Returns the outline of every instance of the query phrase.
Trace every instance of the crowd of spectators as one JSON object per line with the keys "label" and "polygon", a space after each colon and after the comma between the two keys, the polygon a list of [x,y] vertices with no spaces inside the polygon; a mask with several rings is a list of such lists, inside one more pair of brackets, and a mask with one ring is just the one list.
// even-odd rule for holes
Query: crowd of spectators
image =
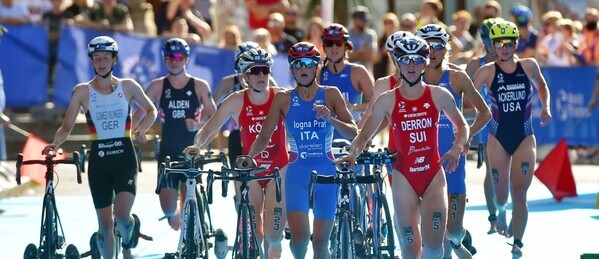
{"label": "crowd of spectators", "polygon": [[[284,53],[296,42],[307,40],[322,49],[319,31],[326,25],[319,16],[310,17],[313,12],[291,0],[59,0],[0,0],[0,23],[15,25],[36,23],[45,25],[49,32],[50,68],[54,65],[60,29],[65,26],[79,26],[97,29],[169,38],[180,37],[192,44],[208,44],[231,50],[243,40],[257,40],[272,53]],[[476,7],[472,13],[465,10],[457,11],[446,24],[441,21],[444,13],[442,0],[422,0],[421,11],[414,13],[385,13],[380,20],[373,20],[367,6],[357,6],[350,10],[350,20],[347,25],[350,30],[350,40],[353,44],[353,51],[349,53],[350,61],[362,64],[378,78],[388,74],[391,68],[382,43],[389,34],[398,30],[415,32],[418,27],[431,23],[437,23],[452,33],[450,61],[457,64],[465,64],[474,57],[484,52],[478,33],[481,22],[486,18],[502,16],[502,6],[496,1],[490,0]],[[518,53],[519,57],[536,57],[542,65],[565,66],[595,64],[599,63],[599,48],[594,47],[599,41],[599,31],[597,27],[599,12],[596,8],[588,8],[582,21],[571,16],[567,17],[558,11],[550,10],[541,14],[533,14],[529,6],[515,5],[509,9],[509,16],[519,27],[520,36]],[[536,28],[533,23],[535,17],[540,17],[541,28]],[[382,26],[372,26],[380,22]],[[381,28],[377,32],[372,27]]]}

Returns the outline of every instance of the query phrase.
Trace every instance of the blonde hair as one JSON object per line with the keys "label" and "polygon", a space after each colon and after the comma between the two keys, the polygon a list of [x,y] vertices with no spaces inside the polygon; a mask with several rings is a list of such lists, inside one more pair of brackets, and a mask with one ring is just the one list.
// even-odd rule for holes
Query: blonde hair
{"label": "blonde hair", "polygon": [[[324,29],[324,22],[321,17],[315,16],[310,19],[307,25],[306,32],[305,34],[307,39],[310,39],[311,35],[311,29],[313,25],[316,25],[320,27],[321,31]],[[319,39],[316,40],[320,40],[320,37]]]}
{"label": "blonde hair", "polygon": [[547,25],[551,24],[552,25],[556,25],[557,22],[562,19],[562,16],[560,12],[556,11],[549,11],[542,15],[541,20],[543,24]]}
{"label": "blonde hair", "polygon": [[225,45],[225,35],[228,33],[230,33],[234,35],[235,41],[235,46],[237,46],[241,44],[242,42],[239,29],[238,28],[236,25],[229,25],[225,27],[222,32],[221,37],[219,44],[222,47],[226,46]]}
{"label": "blonde hair", "polygon": [[382,18],[383,24],[386,21],[392,21],[395,28],[399,26],[399,20],[396,14],[391,12],[387,12],[389,13],[385,13]]}
{"label": "blonde hair", "polygon": [[454,22],[460,19],[461,18],[466,19],[466,21],[469,25],[470,24],[472,20],[472,16],[468,11],[464,10],[460,10],[452,15],[452,19]]}

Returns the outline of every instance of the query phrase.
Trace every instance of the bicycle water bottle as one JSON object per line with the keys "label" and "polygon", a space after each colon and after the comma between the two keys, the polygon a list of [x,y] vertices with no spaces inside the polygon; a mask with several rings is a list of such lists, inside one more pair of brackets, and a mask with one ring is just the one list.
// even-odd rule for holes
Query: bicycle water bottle
{"label": "bicycle water bottle", "polygon": [[214,250],[215,256],[219,259],[224,259],[226,256],[228,252],[228,239],[225,232],[221,229],[220,228],[215,231],[215,245]]}

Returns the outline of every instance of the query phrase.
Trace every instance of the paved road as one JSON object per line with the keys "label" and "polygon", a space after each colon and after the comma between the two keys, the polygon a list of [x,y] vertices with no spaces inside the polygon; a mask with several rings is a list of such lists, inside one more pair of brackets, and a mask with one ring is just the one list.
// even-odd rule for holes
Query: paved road
{"label": "paved road", "polygon": [[[529,222],[524,241],[524,258],[579,258],[582,253],[599,253],[599,211],[596,207],[597,194],[599,190],[599,166],[574,166],[574,170],[579,196],[575,198],[566,198],[560,203],[555,202],[545,187],[535,179],[529,191],[530,209]],[[0,209],[6,211],[0,215],[0,253],[2,258],[21,258],[25,247],[29,243],[38,244],[42,188],[34,188],[26,191],[17,197],[11,197],[0,200]],[[72,169],[68,167],[59,167],[59,179],[57,189],[57,203],[66,237],[67,243],[74,243],[82,253],[89,249],[88,241],[91,234],[97,227],[95,215],[85,176],[83,184],[77,186]],[[139,246],[133,252],[137,258],[160,258],[166,252],[173,252],[178,240],[178,233],[169,229],[168,224],[158,220],[162,215],[157,197],[154,193],[156,174],[155,163],[143,162],[144,171],[139,177],[139,193],[133,211],[141,216],[142,231],[154,238],[153,242],[140,240]],[[511,258],[510,248],[506,243],[512,241],[496,235],[487,235],[488,222],[482,186],[483,172],[474,167],[474,163],[468,164],[469,201],[465,218],[465,226],[471,231],[475,245],[479,252],[474,258]],[[231,196],[225,199],[216,194],[212,208],[215,227],[223,227],[232,240],[236,216]],[[288,242],[285,240],[283,258],[292,258],[288,248]],[[217,188],[214,194],[221,192]],[[310,250],[308,258],[312,257]]]}

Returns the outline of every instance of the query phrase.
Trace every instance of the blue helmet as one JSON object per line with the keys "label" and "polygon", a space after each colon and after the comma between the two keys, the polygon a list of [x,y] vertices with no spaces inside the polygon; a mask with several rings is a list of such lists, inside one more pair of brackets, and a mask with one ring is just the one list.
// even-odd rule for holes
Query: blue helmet
{"label": "blue helmet", "polygon": [[190,48],[186,41],[182,39],[178,38],[172,38],[168,40],[167,40],[163,46],[162,49],[162,56],[165,57],[169,54],[175,52],[182,53],[186,55],[188,58],[190,55]]}
{"label": "blue helmet", "polygon": [[518,26],[522,27],[523,26],[527,26],[528,22],[532,19],[533,15],[532,11],[527,7],[526,6],[517,4],[513,6],[511,10],[511,14],[514,16],[515,22]]}

